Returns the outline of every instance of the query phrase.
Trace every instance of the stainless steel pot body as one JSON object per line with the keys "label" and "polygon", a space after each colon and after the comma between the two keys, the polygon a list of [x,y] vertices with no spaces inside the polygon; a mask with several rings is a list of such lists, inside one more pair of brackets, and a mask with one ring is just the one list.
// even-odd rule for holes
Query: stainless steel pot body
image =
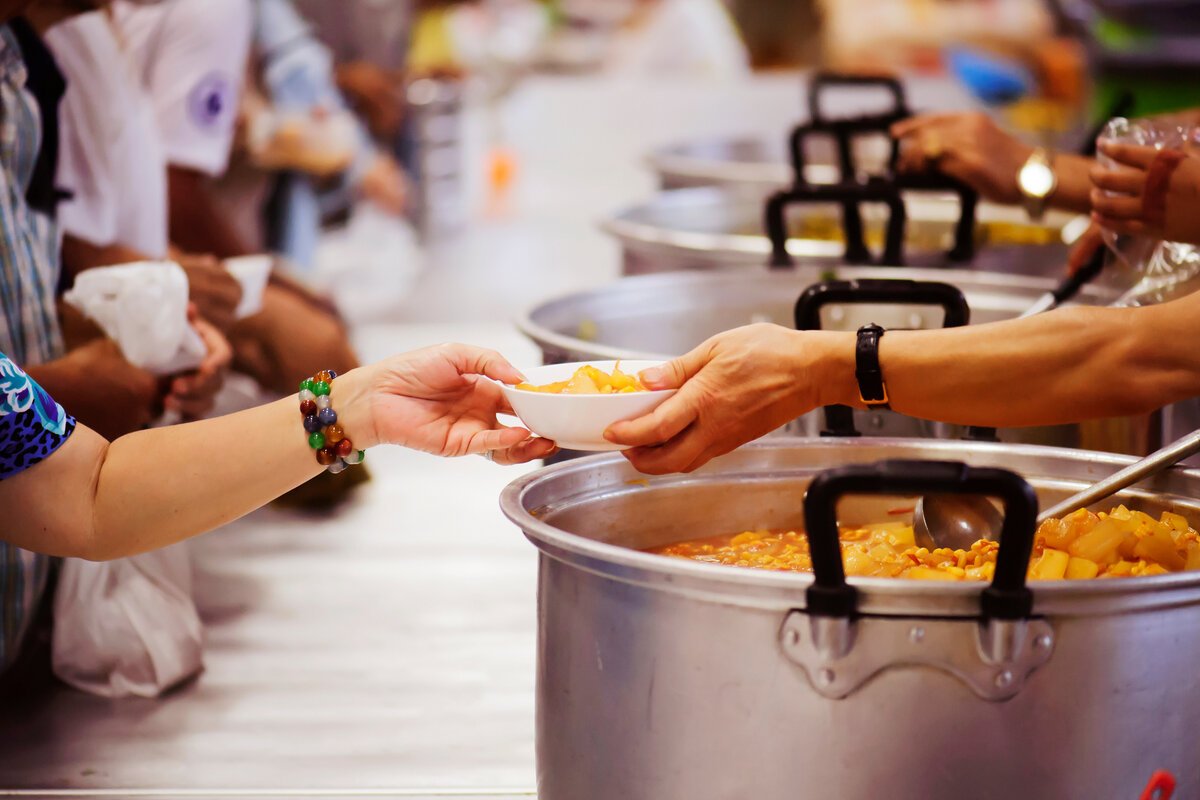
{"label": "stainless steel pot body", "polygon": [[[603,228],[622,243],[625,275],[669,271],[763,267],[771,252],[770,242],[763,232],[763,209],[767,193],[759,187],[692,188],[661,192],[647,203],[623,209],[604,222]],[[1032,275],[1061,274],[1069,250],[1063,239],[1072,240],[1083,228],[1068,215],[1052,213],[1035,225],[1020,208],[980,202],[977,213],[978,230],[984,231],[975,256],[965,268]],[[951,196],[909,193],[904,196],[908,216],[906,262],[914,266],[955,267],[944,254],[953,244],[953,231],[959,210],[958,200]],[[829,235],[807,239],[803,233],[788,240],[788,252],[800,262],[833,263],[843,260],[845,244],[837,238],[841,212],[836,205],[813,205],[794,208],[788,218],[803,223],[820,220],[819,227],[830,228]],[[887,210],[865,205],[863,213],[865,227],[881,237]],[[988,244],[988,230],[993,237],[1003,235],[1036,244]]]}
{"label": "stainless steel pot body", "polygon": [[[794,177],[784,137],[760,137],[746,136],[685,142],[659,148],[647,156],[647,164],[659,178],[661,188],[665,190],[705,186],[725,186],[757,188],[762,194],[790,185]],[[808,159],[806,178],[812,183],[833,183],[839,179],[833,142],[821,142],[814,152],[807,153]],[[878,167],[886,162],[888,147],[868,154],[868,159]]]}
{"label": "stainless steel pot body", "polygon": [[[717,566],[649,555],[632,550],[714,533],[801,525],[801,498],[812,475],[829,466],[899,457],[961,460],[1019,471],[1036,486],[1043,506],[1128,462],[1114,455],[1025,446],[864,439],[852,442],[764,440],[716,461],[692,475],[644,479],[617,455],[580,459],[527,475],[506,488],[501,507],[539,548],[537,750],[540,799],[547,800],[665,800],[782,798],[860,800],[1135,798],[1155,769],[1170,769],[1179,780],[1179,797],[1200,797],[1200,669],[1200,574],[1034,584],[1034,618],[1019,635],[1026,649],[987,663],[979,615],[979,584],[851,579],[862,597],[847,657],[827,660],[806,640],[814,620],[803,611],[811,576]],[[1177,470],[1120,499],[1153,514],[1168,508],[1200,520],[1200,473]],[[842,502],[842,520],[878,519],[892,498]],[[851,689],[838,698],[825,681],[833,670]]]}
{"label": "stainless steel pot body", "polygon": [[[518,328],[540,346],[545,363],[608,359],[663,360],[681,355],[716,333],[753,322],[772,322],[792,328],[794,303],[807,287],[831,274],[845,280],[888,277],[951,283],[962,290],[970,306],[972,324],[1015,318],[1055,284],[1049,279],[962,270],[934,270],[837,266],[831,270],[808,265],[779,271],[656,274],[624,278],[603,287],[541,303],[517,319]],[[1157,447],[1161,436],[1156,418],[1140,417],[1057,426],[1000,430],[1002,440],[1143,454]],[[933,329],[942,325],[943,310],[926,306],[831,306],[822,311],[823,329],[852,330],[872,321],[889,328]],[[855,411],[857,429],[869,435],[957,438],[965,434],[964,427],[914,419],[886,411]],[[1117,297],[1115,290],[1089,286],[1080,293],[1076,302],[1105,306]],[[789,425],[788,432],[817,436],[824,420],[817,411]]]}

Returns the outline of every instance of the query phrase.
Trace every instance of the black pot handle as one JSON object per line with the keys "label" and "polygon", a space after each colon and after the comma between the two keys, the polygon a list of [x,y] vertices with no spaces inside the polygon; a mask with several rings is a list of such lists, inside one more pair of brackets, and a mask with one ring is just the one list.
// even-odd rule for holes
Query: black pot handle
{"label": "black pot handle", "polygon": [[830,121],[821,111],[821,98],[830,92],[846,88],[878,87],[888,91],[892,96],[892,106],[888,111],[880,116],[909,116],[910,112],[903,86],[897,78],[889,76],[878,76],[856,75],[831,72],[818,72],[811,80],[808,93],[809,119],[820,124]]}
{"label": "black pot handle", "polygon": [[[956,327],[969,324],[970,318],[969,306],[962,292],[956,287],[946,283],[903,279],[864,279],[849,281],[832,280],[820,282],[807,288],[797,301],[794,312],[795,327],[799,330],[820,330],[820,310],[830,303],[851,303],[937,305],[944,309],[943,327]],[[825,426],[820,435],[828,437],[855,437],[861,435],[854,425],[852,408],[842,405],[827,406],[824,412]],[[981,441],[998,441],[994,429],[971,427],[965,438]]]}
{"label": "black pot handle", "polygon": [[937,305],[945,312],[943,327],[957,327],[969,324],[970,310],[964,295],[957,287],[943,282],[902,279],[862,279],[858,280],[827,280],[808,286],[796,303],[794,314],[795,325],[798,330],[820,330],[820,311],[827,305],[838,303],[905,305]]}
{"label": "black pot handle", "polygon": [[968,185],[956,179],[938,172],[927,172],[923,173],[893,173],[892,178],[900,191],[915,191],[952,192],[959,197],[959,218],[955,226],[954,244],[947,254],[948,260],[959,263],[967,262],[974,258],[976,250],[975,234],[978,200],[978,193]]}
{"label": "black pot handle", "polygon": [[837,525],[836,502],[846,494],[878,494],[921,495],[931,493],[981,494],[1001,499],[1005,512],[994,579],[981,593],[980,607],[982,619],[1017,620],[1031,616],[1033,596],[1025,581],[1035,536],[1038,503],[1035,491],[1022,477],[1008,470],[967,466],[959,462],[910,460],[887,460],[869,464],[848,465],[819,473],[810,484],[804,502],[804,517],[813,565],[814,581],[806,596],[807,613],[815,616],[853,618],[857,611],[857,590],[846,582]]}
{"label": "black pot handle", "polygon": [[816,184],[797,184],[789,189],[777,191],[768,198],[764,211],[764,226],[772,247],[769,265],[773,268],[785,268],[793,266],[793,260],[787,248],[786,208],[794,204],[839,204],[842,208],[844,233],[846,241],[844,259],[847,264],[866,264],[871,262],[871,255],[865,243],[859,205],[864,202],[885,203],[890,209],[882,264],[902,265],[906,211],[898,189],[876,178],[863,183]]}
{"label": "black pot handle", "polygon": [[[864,133],[886,133],[893,123],[911,115],[902,84],[893,77],[852,75],[829,72],[818,72],[810,82],[808,96],[809,121],[795,128],[789,139],[795,182],[800,185],[806,183],[804,168],[804,141],[812,134],[828,135],[834,139],[838,156],[839,173],[842,182],[850,182],[856,179],[852,153],[853,136]],[[880,87],[891,93],[892,103],[890,108],[880,113],[848,117],[827,117],[822,111],[821,97],[844,87]],[[893,141],[891,163],[895,164],[898,148]]]}

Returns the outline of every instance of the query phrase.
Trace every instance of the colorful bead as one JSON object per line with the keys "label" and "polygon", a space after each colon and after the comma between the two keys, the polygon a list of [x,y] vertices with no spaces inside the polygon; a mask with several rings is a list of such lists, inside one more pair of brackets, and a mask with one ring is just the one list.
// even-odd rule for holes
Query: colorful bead
{"label": "colorful bead", "polygon": [[304,428],[309,433],[308,444],[314,450],[318,462],[333,474],[342,473],[348,466],[362,463],[365,459],[365,451],[355,450],[351,440],[347,438],[345,430],[338,424],[338,416],[332,407],[331,382],[339,376],[334,370],[323,370],[300,383],[299,399]]}

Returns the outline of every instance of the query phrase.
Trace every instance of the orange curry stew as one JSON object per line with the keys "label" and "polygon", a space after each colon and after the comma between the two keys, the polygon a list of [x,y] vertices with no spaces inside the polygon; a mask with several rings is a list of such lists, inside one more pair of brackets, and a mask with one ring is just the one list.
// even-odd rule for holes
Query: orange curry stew
{"label": "orange curry stew", "polygon": [[[1200,568],[1200,534],[1179,514],[1164,512],[1159,519],[1121,506],[1097,514],[1083,509],[1059,519],[1046,520],[1037,531],[1028,577],[1043,580],[1152,575]],[[999,544],[982,539],[967,550],[917,548],[910,523],[888,522],[857,528],[844,528],[839,532],[847,576],[899,577],[924,580],[989,580],[993,577]],[[652,553],[710,563],[784,571],[810,572],[812,565],[806,536],[801,532],[758,530],[691,540],[652,549]]]}

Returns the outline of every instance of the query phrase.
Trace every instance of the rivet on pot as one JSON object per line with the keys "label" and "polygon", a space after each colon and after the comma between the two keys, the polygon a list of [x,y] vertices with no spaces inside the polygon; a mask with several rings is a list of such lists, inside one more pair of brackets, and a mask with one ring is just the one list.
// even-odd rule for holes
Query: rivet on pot
{"label": "rivet on pot", "polygon": [[998,672],[995,678],[995,683],[996,687],[1002,689],[1008,687],[1012,682],[1014,677],[1012,672],[1008,670]]}
{"label": "rivet on pot", "polygon": [[918,644],[922,642],[925,636],[925,631],[923,627],[915,626],[909,630],[909,639],[911,643]]}
{"label": "rivet on pot", "polygon": [[1035,638],[1034,645],[1039,649],[1048,649],[1052,644],[1052,640],[1049,634],[1041,634]]}
{"label": "rivet on pot", "polygon": [[798,631],[794,629],[789,629],[786,633],[786,644],[789,646],[794,647],[798,645],[800,641],[800,636]]}
{"label": "rivet on pot", "polygon": [[833,683],[836,677],[836,675],[834,671],[830,669],[822,669],[818,674],[818,680],[820,684],[827,686]]}

